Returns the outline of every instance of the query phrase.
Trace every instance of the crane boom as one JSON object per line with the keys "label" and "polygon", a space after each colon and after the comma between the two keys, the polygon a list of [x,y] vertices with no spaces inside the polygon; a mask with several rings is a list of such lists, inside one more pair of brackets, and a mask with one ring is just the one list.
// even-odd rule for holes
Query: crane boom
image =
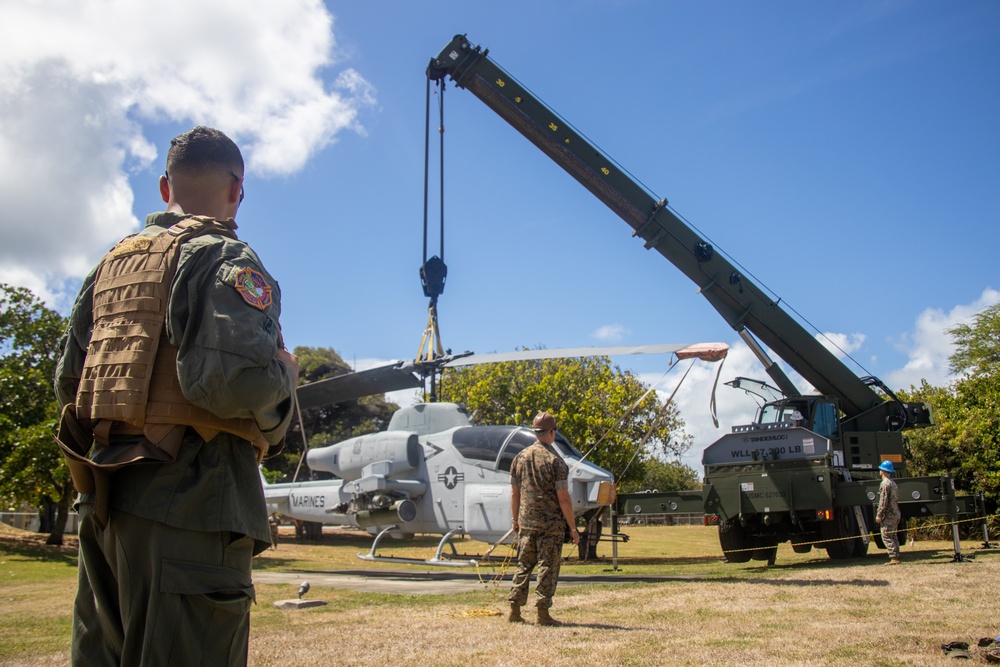
{"label": "crane boom", "polygon": [[787,396],[798,396],[799,391],[776,363],[770,360],[758,340],[791,366],[820,393],[838,399],[846,428],[897,429],[931,420],[924,405],[887,401],[872,389],[870,382],[858,377],[768,295],[667,207],[667,201],[655,198],[608,157],[488,57],[488,51],[472,45],[464,35],[457,35],[430,63],[427,76],[437,81],[449,76],[457,85],[470,91],[622,218],[649,250],[654,248],[696,284],[699,291],[754,351],[773,380]]}

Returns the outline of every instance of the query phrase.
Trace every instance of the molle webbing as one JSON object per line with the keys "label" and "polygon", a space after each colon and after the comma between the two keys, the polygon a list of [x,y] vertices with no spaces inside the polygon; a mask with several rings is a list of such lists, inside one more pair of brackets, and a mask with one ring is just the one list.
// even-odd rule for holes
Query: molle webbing
{"label": "molle webbing", "polygon": [[102,260],[94,287],[93,313],[94,327],[76,400],[78,416],[96,423],[102,420],[142,430],[148,439],[157,444],[176,425],[193,426],[206,441],[220,431],[233,433],[252,442],[258,450],[268,447],[252,419],[223,419],[190,403],[181,391],[176,368],[177,349],[169,343],[164,326],[170,290],[180,257],[181,245],[191,238],[209,233],[237,238],[231,228],[216,220],[199,216],[186,219],[155,235],[133,235],[120,242]]}

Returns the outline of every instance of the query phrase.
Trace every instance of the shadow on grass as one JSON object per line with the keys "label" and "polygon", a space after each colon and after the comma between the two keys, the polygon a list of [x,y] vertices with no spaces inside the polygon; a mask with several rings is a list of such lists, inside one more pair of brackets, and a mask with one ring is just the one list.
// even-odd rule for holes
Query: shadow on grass
{"label": "shadow on grass", "polygon": [[[649,565],[654,566],[679,565],[716,564],[723,560],[722,555],[709,555],[705,556],[665,557],[637,557],[619,556],[617,560],[620,566],[626,565],[633,566]],[[612,558],[601,558],[585,560],[573,559],[564,559],[564,565],[612,565]]]}
{"label": "shadow on grass", "polygon": [[45,541],[48,536],[44,534],[28,533],[12,535],[3,532],[0,536],[0,553],[5,554],[11,558],[19,558],[39,562],[45,562],[76,566],[78,561],[76,542],[62,546],[46,545]]}
{"label": "shadow on grass", "polygon": [[787,586],[802,587],[825,586],[887,587],[891,585],[889,581],[878,579],[852,579],[848,580],[830,579],[771,579],[726,577],[724,578],[705,580],[708,581],[722,583],[739,583],[775,586]]}
{"label": "shadow on grass", "polygon": [[600,623],[577,623],[560,620],[558,626],[538,626],[537,624],[528,622],[524,625],[538,627],[544,632],[553,631],[558,632],[559,629],[585,628],[599,630],[612,630],[633,632],[636,631],[655,631],[662,628],[632,626],[632,627]]}

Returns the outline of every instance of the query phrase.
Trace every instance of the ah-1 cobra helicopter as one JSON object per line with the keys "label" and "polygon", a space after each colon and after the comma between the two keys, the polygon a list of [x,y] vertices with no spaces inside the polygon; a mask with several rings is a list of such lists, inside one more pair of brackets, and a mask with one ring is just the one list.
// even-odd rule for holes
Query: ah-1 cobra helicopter
{"label": "ah-1 cobra helicopter", "polygon": [[[305,458],[310,470],[334,474],[338,478],[265,485],[265,496],[269,510],[299,520],[364,528],[378,534],[368,555],[358,555],[367,560],[401,560],[375,555],[378,544],[384,535],[443,534],[434,557],[421,564],[471,564],[475,561],[458,561],[451,538],[459,533],[487,543],[504,542],[511,530],[509,470],[515,455],[535,441],[533,431],[523,426],[475,426],[466,410],[458,404],[430,402],[402,408],[393,415],[386,431],[359,436],[308,451]],[[296,394],[301,408],[309,408],[362,395],[422,385],[420,361],[402,363],[335,377],[300,386]],[[494,355],[449,355],[439,358],[434,368],[539,358],[647,353],[674,354],[678,359],[697,358],[713,361],[723,358],[728,349],[724,344],[696,344],[524,351]],[[603,507],[615,501],[614,479],[611,473],[589,461],[560,433],[554,446],[570,467],[569,490],[577,516]],[[451,554],[442,554],[445,545],[451,545]]]}

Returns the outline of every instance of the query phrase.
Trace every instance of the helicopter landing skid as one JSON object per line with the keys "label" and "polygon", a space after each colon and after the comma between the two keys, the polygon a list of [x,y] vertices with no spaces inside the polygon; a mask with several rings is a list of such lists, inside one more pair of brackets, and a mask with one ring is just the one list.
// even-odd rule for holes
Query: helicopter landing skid
{"label": "helicopter landing skid", "polygon": [[[424,565],[470,567],[478,565],[478,561],[473,559],[463,559],[450,539],[457,533],[462,533],[463,529],[454,529],[445,534],[439,543],[434,557],[429,559],[421,559],[390,556],[379,556],[376,552],[380,540],[392,530],[396,530],[398,526],[393,525],[382,530],[376,537],[368,554],[361,553],[357,554],[359,559],[375,562],[389,562]],[[451,554],[442,554],[445,545],[451,546]]]}

